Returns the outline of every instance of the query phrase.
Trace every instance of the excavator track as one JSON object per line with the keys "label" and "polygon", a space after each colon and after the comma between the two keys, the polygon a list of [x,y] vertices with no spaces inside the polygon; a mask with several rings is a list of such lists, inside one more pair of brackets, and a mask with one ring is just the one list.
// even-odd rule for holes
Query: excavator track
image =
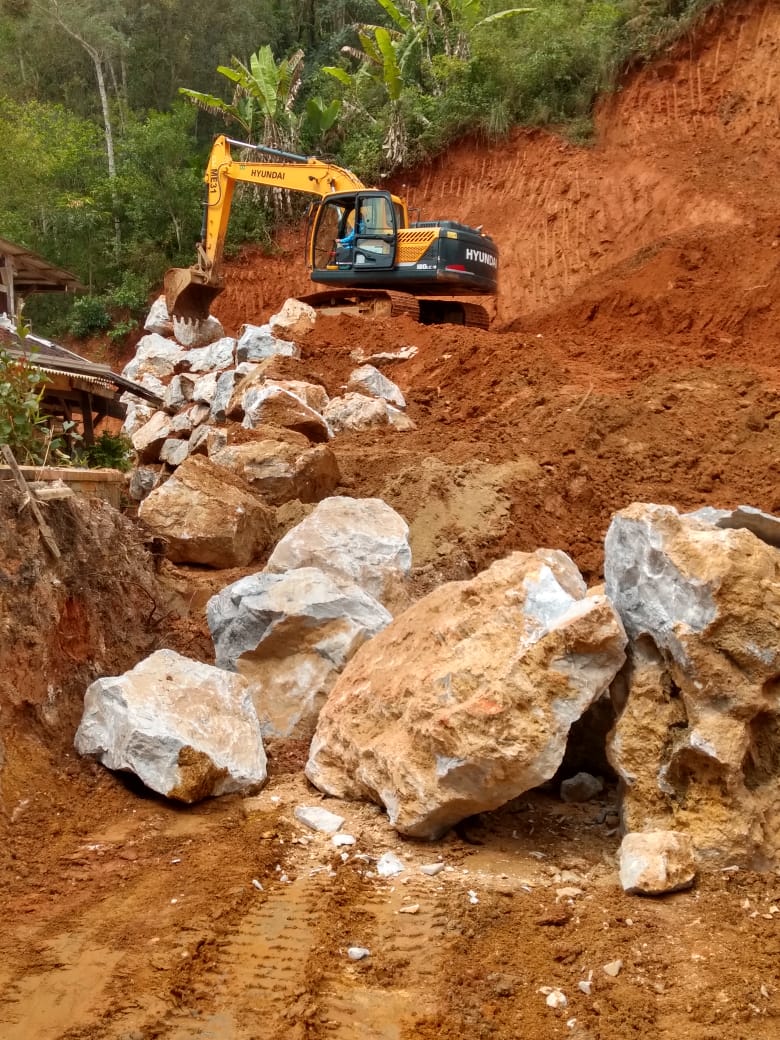
{"label": "excavator track", "polygon": [[410,294],[387,290],[336,289],[296,297],[313,307],[319,314],[327,315],[350,314],[371,318],[394,318],[405,315],[418,322],[425,324],[458,324],[487,330],[491,321],[486,310],[478,304],[449,300],[418,298]]}
{"label": "excavator track", "polygon": [[413,295],[384,290],[336,289],[296,297],[301,301],[313,307],[319,314],[328,315],[350,314],[372,318],[393,318],[405,315],[416,321],[420,321],[420,305]]}

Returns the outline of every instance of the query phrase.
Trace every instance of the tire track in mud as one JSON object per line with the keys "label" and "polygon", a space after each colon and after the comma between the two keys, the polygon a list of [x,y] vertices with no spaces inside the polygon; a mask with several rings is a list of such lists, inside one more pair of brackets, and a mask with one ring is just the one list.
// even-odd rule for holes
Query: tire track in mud
{"label": "tire track in mud", "polygon": [[[319,877],[303,876],[289,882],[279,881],[255,907],[250,906],[228,933],[220,939],[217,952],[199,967],[193,966],[193,979],[180,995],[182,1008],[165,1016],[163,1035],[173,1040],[211,1040],[211,1036],[226,1040],[262,1040],[289,1035],[290,1023],[296,1019],[296,1006],[306,991],[306,968],[316,943],[321,883]],[[212,1010],[203,1016],[198,1005],[206,1001]]]}
{"label": "tire track in mud", "polygon": [[[317,996],[320,1030],[313,1035],[344,1040],[359,1035],[365,1040],[400,1040],[416,1016],[432,1014],[436,1009],[438,978],[446,952],[447,914],[440,902],[437,883],[429,878],[411,878],[406,885],[388,886],[374,879],[365,879],[359,890],[360,925],[353,924],[349,906],[345,908],[344,937],[348,942],[363,945],[371,951],[369,958],[354,964],[348,960],[343,946],[333,950],[318,982]],[[419,907],[415,913],[401,913],[402,907]]]}
{"label": "tire track in mud", "polygon": [[[355,1040],[400,1040],[413,1017],[435,1012],[437,979],[446,950],[447,915],[439,898],[439,885],[431,878],[410,878],[409,884],[392,886],[376,878],[364,877],[352,864],[336,872],[301,876],[287,884],[277,884],[257,907],[249,909],[219,943],[217,955],[193,968],[192,980],[179,990],[180,1007],[159,1021],[151,1034],[173,1040],[268,1040],[282,1036],[295,1040]],[[346,952],[352,944],[366,946],[372,953],[364,961],[352,962]],[[400,913],[402,906],[418,905],[416,913]]]}

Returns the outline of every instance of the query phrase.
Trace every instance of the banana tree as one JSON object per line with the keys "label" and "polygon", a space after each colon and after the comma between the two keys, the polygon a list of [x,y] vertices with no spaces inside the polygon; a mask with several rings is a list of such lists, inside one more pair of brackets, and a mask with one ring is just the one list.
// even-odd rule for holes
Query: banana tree
{"label": "banana tree", "polygon": [[270,46],[264,46],[250,56],[248,66],[234,56],[229,66],[218,66],[216,70],[234,85],[232,100],[228,101],[216,96],[181,87],[178,92],[198,107],[241,127],[249,143],[259,143],[270,147],[290,149],[296,142],[300,122],[293,109],[294,103],[300,89],[303,67],[304,51],[298,50],[289,58],[276,61]]}
{"label": "banana tree", "polygon": [[[270,46],[263,46],[250,56],[248,66],[234,56],[230,66],[218,66],[216,70],[234,85],[232,98],[229,102],[219,97],[180,87],[179,93],[201,109],[240,126],[248,142],[284,150],[291,150],[298,145],[301,118],[294,112],[294,103],[300,89],[303,67],[304,51],[298,50],[289,58],[276,61]],[[256,194],[266,194],[277,218],[289,216],[294,208],[288,192],[256,188]]]}
{"label": "banana tree", "polygon": [[[369,80],[380,87],[389,103],[389,121],[382,148],[392,168],[403,164],[408,156],[408,138],[401,103],[404,80],[404,71],[399,54],[401,48],[398,36],[394,38],[385,27],[371,25],[362,25],[356,28],[361,48],[345,47],[341,51],[360,62],[356,73],[351,73],[340,67],[324,67],[323,71],[330,75],[347,88],[355,99],[359,98],[361,84]],[[354,103],[359,110],[366,111],[357,99]]]}
{"label": "banana tree", "polygon": [[[519,15],[532,13],[537,9],[528,7],[508,9],[485,15],[482,0],[442,0],[442,6],[446,11],[451,32],[446,34],[447,53],[467,61],[471,58],[471,38],[473,33],[481,28],[502,20],[515,17]],[[383,0],[376,0],[381,4]]]}

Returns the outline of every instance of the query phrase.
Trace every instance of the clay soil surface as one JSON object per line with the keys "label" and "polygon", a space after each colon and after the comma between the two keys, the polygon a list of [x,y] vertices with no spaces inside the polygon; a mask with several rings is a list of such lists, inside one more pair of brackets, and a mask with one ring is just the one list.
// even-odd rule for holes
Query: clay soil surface
{"label": "clay soil surface", "polygon": [[[67,611],[51,587],[50,611],[26,618],[19,601],[40,580],[7,546],[0,559],[3,612],[17,626],[0,677],[0,1033],[3,1040],[315,1040],[424,1040],[574,1038],[578,1040],[766,1040],[780,1036],[780,879],[745,869],[703,870],[694,889],[655,901],[625,896],[616,879],[615,788],[582,807],[561,804],[553,787],[531,793],[431,845],[398,839],[374,806],[329,802],[357,843],[340,849],[294,822],[294,806],[321,801],[301,775],[306,749],[289,742],[269,745],[270,783],[256,799],[227,798],[179,809],[77,757],[70,747],[86,678],[120,671],[158,645],[208,660],[212,652],[202,618],[205,597],[237,576],[164,568],[162,600],[132,571],[118,575],[119,549],[100,562],[107,579],[126,581],[122,614],[116,615],[111,585],[91,585],[89,553],[68,580]],[[591,584],[601,578],[603,538],[613,512],[635,500],[669,503],[682,509],[743,504],[780,512],[780,369],[777,352],[780,311],[780,77],[780,3],[735,0],[659,62],[633,73],[599,111],[596,142],[582,149],[548,133],[517,133],[510,141],[464,143],[429,168],[409,172],[394,184],[426,218],[448,217],[486,226],[502,249],[502,279],[491,331],[330,318],[320,320],[294,370],[337,394],[359,357],[415,345],[416,356],[384,368],[405,392],[416,432],[341,434],[333,443],[343,475],[339,493],[383,497],[408,519],[412,531],[415,597],[448,579],[468,577],[509,551],[549,546],[569,551]],[[250,250],[229,266],[228,287],[214,307],[228,330],[265,319],[287,296],[307,291],[299,231],[290,231],[270,258]],[[405,873],[387,880],[376,877],[376,858],[389,849],[405,860]],[[549,988],[564,993],[566,1007],[547,1006]],[[351,962],[349,946],[366,946],[370,956]],[[418,867],[439,861],[446,869],[430,877]]]}

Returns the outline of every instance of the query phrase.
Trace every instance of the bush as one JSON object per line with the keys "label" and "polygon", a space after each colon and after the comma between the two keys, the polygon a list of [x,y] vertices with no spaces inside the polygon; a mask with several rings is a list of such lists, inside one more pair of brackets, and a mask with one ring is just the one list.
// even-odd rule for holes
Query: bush
{"label": "bush", "polygon": [[86,295],[75,300],[68,320],[68,329],[76,338],[84,338],[92,334],[105,331],[111,324],[111,318],[102,297]]}
{"label": "bush", "polygon": [[49,442],[47,423],[47,417],[40,412],[46,377],[37,366],[28,360],[11,358],[6,351],[0,349],[0,444],[8,445],[19,463],[33,465],[43,463]]}
{"label": "bush", "polygon": [[147,278],[129,271],[125,271],[119,284],[110,288],[103,298],[107,308],[124,310],[139,316],[145,311],[151,284]]}
{"label": "bush", "polygon": [[80,454],[79,462],[90,468],[112,468],[125,472],[130,469],[132,464],[133,450],[132,442],[125,436],[104,431],[93,445],[84,448]]}

